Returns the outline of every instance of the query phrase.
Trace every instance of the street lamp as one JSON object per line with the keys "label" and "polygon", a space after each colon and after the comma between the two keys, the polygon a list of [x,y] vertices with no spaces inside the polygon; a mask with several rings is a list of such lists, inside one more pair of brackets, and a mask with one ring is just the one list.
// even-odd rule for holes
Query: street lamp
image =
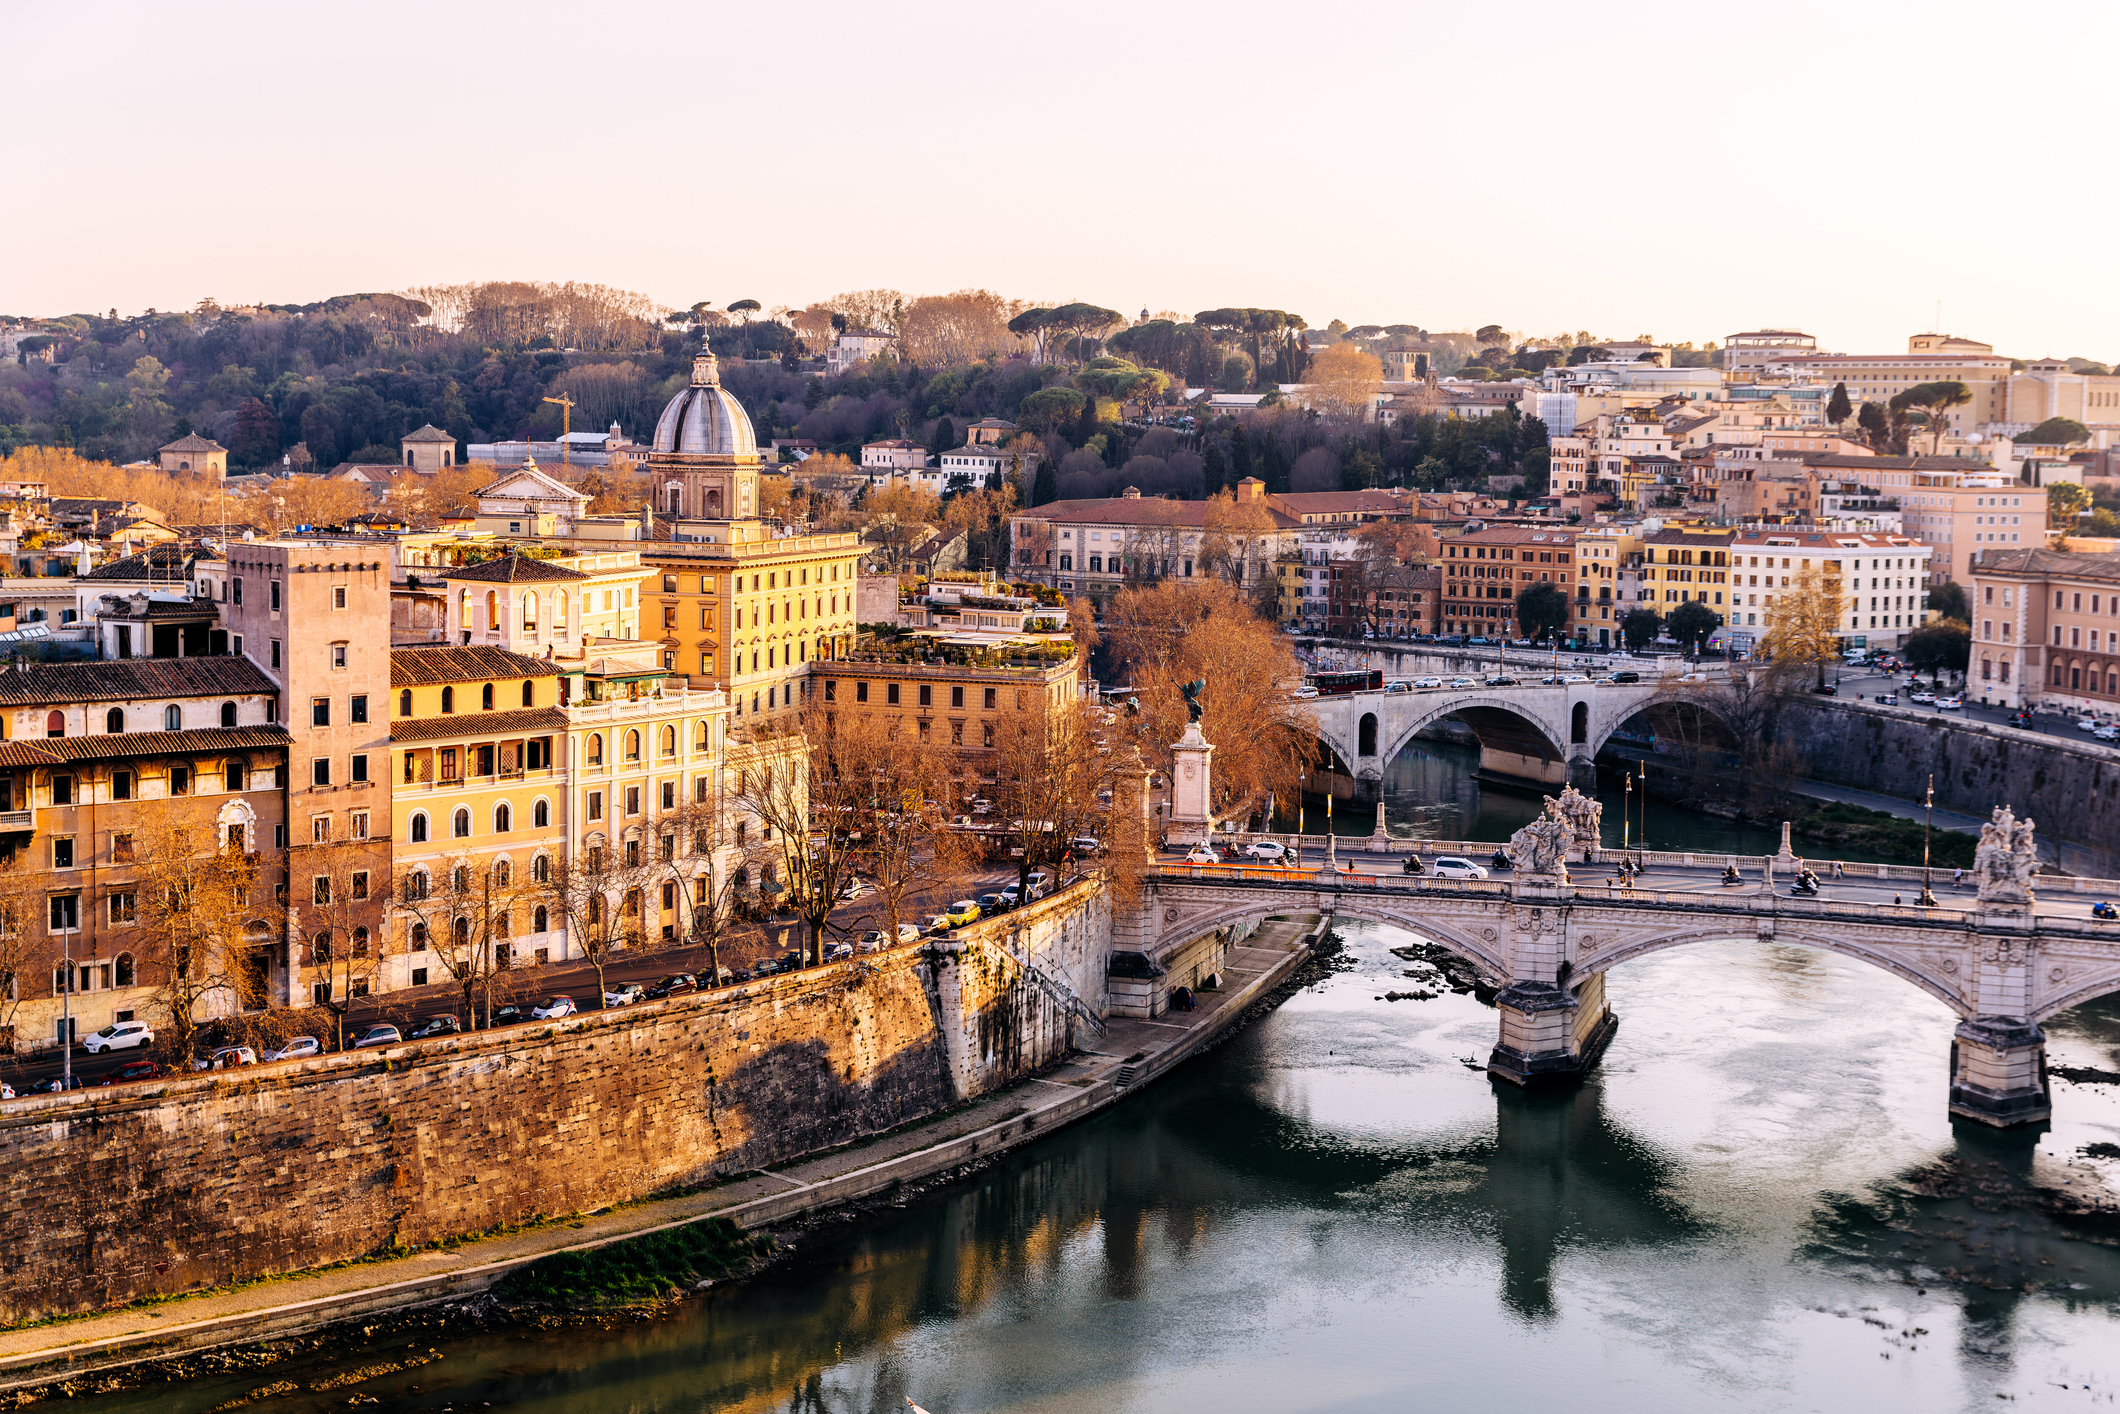
{"label": "street lamp", "polygon": [[1638,763],[1642,789],[1643,802],[1641,807],[1640,830],[1636,845],[1637,852],[1636,863],[1636,872],[1640,873],[1645,866],[1643,854],[1646,843],[1646,809],[1647,801],[1646,778],[1646,761]]}
{"label": "street lamp", "polygon": [[1632,796],[1634,785],[1633,773],[1629,771],[1624,775],[1623,830],[1623,842],[1622,855],[1624,860],[1631,850]]}
{"label": "street lamp", "polygon": [[1919,902],[1924,907],[1934,907],[1938,904],[1930,888],[1930,834],[1933,800],[1933,773],[1928,778],[1924,802],[1924,833],[1923,886]]}

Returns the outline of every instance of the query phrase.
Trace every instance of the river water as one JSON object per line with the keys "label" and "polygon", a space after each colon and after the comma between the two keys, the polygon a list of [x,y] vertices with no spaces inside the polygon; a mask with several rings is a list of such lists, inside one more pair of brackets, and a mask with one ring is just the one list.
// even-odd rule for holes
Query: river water
{"label": "river water", "polygon": [[[250,1408],[319,1411],[371,1395],[389,1410],[887,1412],[910,1396],[934,1414],[1240,1414],[1244,1411],[1859,1411],[2109,1407],[2120,1388],[2120,1248],[2024,1204],[2033,1183],[2060,1184],[2082,1145],[2120,1141],[2120,1087],[2058,1082],[2055,1126],[2037,1139],[1955,1129],[1944,1114],[1950,1015],[1909,985],[1854,961],[1766,942],[1667,951],[1622,966],[1608,983],[1622,1026],[1600,1069],[1575,1092],[1526,1096],[1471,1068],[1495,1041],[1495,1013],[1468,996],[1389,1002],[1409,965],[1390,953],[1408,934],[1343,923],[1351,969],[1314,986],[1115,1110],[1016,1154],[957,1189],[803,1237],[793,1258],[752,1284],[709,1293],[668,1318],[618,1327],[415,1340],[445,1357],[415,1370],[312,1393],[337,1371],[406,1354],[406,1335],[251,1374],[91,1402],[98,1411],[202,1412],[279,1379],[306,1387]],[[2054,1064],[2120,1068],[2120,1007],[2106,1002],[2052,1023]]]}

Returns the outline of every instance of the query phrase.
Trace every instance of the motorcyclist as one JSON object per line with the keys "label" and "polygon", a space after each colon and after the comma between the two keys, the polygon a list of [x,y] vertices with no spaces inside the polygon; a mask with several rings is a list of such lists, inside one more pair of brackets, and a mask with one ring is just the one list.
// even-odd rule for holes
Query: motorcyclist
{"label": "motorcyclist", "polygon": [[1409,854],[1402,865],[1402,871],[1409,875],[1418,875],[1425,874],[1426,870],[1418,855]]}
{"label": "motorcyclist", "polygon": [[1726,865],[1721,881],[1725,884],[1736,884],[1741,882],[1741,876],[1736,866],[1732,865]]}
{"label": "motorcyclist", "polygon": [[2120,918],[2120,909],[2116,909],[2112,902],[2100,901],[2093,905],[2091,912],[2093,917],[2107,920]]}
{"label": "motorcyclist", "polygon": [[1501,849],[1497,848],[1490,859],[1491,867],[1498,870],[1509,870],[1511,866],[1509,859]]}

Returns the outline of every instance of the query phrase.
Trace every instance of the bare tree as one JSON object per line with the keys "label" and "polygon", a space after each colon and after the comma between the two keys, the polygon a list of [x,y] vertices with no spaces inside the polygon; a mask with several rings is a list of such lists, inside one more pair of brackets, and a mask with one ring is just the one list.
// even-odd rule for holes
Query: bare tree
{"label": "bare tree", "polygon": [[195,851],[201,833],[150,816],[136,836],[139,861],[134,886],[137,928],[136,945],[149,974],[157,980],[152,1006],[159,1015],[158,1042],[179,1063],[189,1062],[201,1024],[216,1017],[268,1004],[261,953],[274,939],[273,917],[284,907],[284,897],[267,904],[256,892],[260,859],[235,841],[203,855]]}
{"label": "bare tree", "polygon": [[547,893],[564,920],[570,941],[594,967],[598,982],[599,1005],[607,986],[607,969],[615,952],[644,945],[647,938],[642,924],[643,892],[654,880],[655,870],[645,859],[641,839],[622,840],[615,848],[607,839],[592,839],[575,857],[554,856]]}
{"label": "bare tree", "polygon": [[370,979],[385,957],[387,935],[380,925],[379,881],[370,879],[377,853],[365,842],[336,840],[309,844],[291,852],[290,874],[299,881],[300,901],[289,903],[294,945],[322,980],[314,999],[333,1016],[337,1047],[345,1047],[345,1019],[357,994],[366,994]]}
{"label": "bare tree", "polygon": [[777,733],[762,733],[733,754],[728,766],[737,772],[732,797],[738,846],[749,849],[755,829],[757,848],[766,853],[764,883],[785,885],[785,905],[807,926],[806,962],[816,962],[833,912],[849,882],[856,877],[861,832],[854,823],[871,787],[867,780],[817,767],[811,743],[828,739],[832,725],[822,696],[813,694],[795,725]]}
{"label": "bare tree", "polygon": [[1076,839],[1105,835],[1106,809],[1101,798],[1113,789],[1120,759],[1105,728],[1086,704],[1054,687],[1034,685],[1023,690],[1020,702],[1012,698],[999,726],[989,764],[995,783],[996,805],[1007,821],[1012,847],[1019,847],[1018,884],[1026,887],[1032,869],[1045,866],[1057,875],[1076,855]]}

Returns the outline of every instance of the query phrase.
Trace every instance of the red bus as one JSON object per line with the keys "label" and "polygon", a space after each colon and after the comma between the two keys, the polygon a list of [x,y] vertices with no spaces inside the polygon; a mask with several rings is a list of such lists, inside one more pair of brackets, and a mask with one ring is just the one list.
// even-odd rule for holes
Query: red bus
{"label": "red bus", "polygon": [[1314,673],[1309,677],[1319,696],[1327,696],[1381,690],[1383,683],[1382,670],[1349,670]]}

